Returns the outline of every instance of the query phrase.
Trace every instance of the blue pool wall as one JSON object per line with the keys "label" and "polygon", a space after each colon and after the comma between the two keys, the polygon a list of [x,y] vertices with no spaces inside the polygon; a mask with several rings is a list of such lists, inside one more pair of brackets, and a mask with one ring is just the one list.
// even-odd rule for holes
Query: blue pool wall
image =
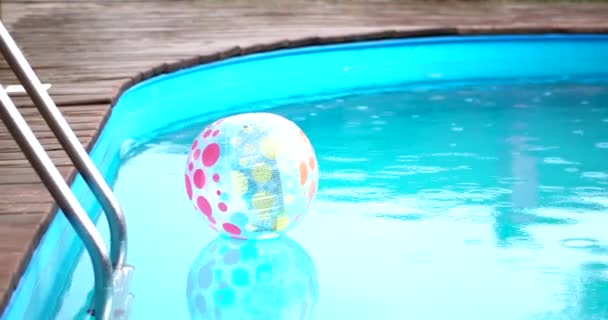
{"label": "blue pool wall", "polygon": [[[539,35],[445,36],[367,42],[289,49],[238,57],[194,67],[149,79],[130,88],[120,96],[105,127],[90,153],[93,160],[109,182],[113,183],[126,149],[146,141],[153,133],[175,123],[181,123],[204,115],[252,111],[252,105],[264,102],[267,107],[292,99],[357,91],[373,88],[444,81],[452,82],[514,81],[536,79],[566,80],[581,77],[587,78],[608,76],[608,35],[592,34],[565,35],[559,34]],[[48,317],[50,309],[59,304],[63,290],[69,281],[83,247],[64,215],[58,212],[34,253],[1,319],[42,319]],[[100,207],[81,177],[77,176],[72,185],[73,190],[93,220],[99,219]],[[81,285],[93,287],[93,275],[90,269],[90,283]],[[107,242],[109,237],[106,231],[103,235]],[[138,228],[130,224],[127,228]]]}

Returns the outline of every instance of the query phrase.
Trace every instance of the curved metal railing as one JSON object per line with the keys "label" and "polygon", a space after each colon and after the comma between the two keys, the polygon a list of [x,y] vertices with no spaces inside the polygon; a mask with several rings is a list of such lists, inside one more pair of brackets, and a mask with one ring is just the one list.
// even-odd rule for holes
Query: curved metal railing
{"label": "curved metal railing", "polygon": [[122,273],[127,253],[127,235],[124,215],[114,194],[61,113],[5,27],[0,20],[0,51],[15,74],[85,181],[103,208],[110,228],[110,255],[108,256],[107,249],[98,231],[68,186],[4,89],[0,87],[0,99],[2,103],[1,118],[37,173],[83,241],[92,261],[95,274],[95,317],[99,319],[108,319],[110,310],[113,286],[117,274]]}

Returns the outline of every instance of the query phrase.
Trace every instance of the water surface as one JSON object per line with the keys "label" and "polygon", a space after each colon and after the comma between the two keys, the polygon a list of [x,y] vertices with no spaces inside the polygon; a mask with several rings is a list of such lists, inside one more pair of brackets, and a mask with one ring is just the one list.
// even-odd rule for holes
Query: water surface
{"label": "water surface", "polygon": [[[257,303],[243,303],[229,315],[242,320],[247,313],[254,319],[272,319],[267,310],[284,310],[279,319],[299,319],[301,311],[311,309],[315,320],[348,319],[608,319],[608,103],[608,84],[582,83],[475,85],[455,85],[447,87],[401,87],[394,90],[286,105],[269,110],[295,121],[308,135],[315,148],[320,168],[319,192],[311,211],[283,242],[260,246],[256,252],[267,252],[238,265],[251,271],[268,261],[287,261],[273,267],[275,277],[293,285],[293,290],[277,292],[275,288],[238,287],[223,295],[245,292]],[[204,290],[209,284],[199,279],[217,248],[226,247],[217,259],[230,250],[245,251],[236,244],[221,241],[193,209],[186,195],[182,180],[191,140],[211,119],[201,119],[195,125],[170,131],[149,142],[122,165],[114,188],[126,212],[130,235],[129,262],[137,267],[132,287],[135,296],[131,319],[188,319],[192,314],[203,319],[217,319],[213,304],[223,303]],[[83,289],[76,283],[89,262],[82,260],[59,314],[68,317],[82,310]],[[219,266],[232,272],[232,266]]]}

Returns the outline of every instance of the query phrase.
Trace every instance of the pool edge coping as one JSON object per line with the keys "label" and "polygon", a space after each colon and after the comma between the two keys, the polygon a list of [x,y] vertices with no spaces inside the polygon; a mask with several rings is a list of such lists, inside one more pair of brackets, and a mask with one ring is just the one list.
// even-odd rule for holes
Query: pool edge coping
{"label": "pool edge coping", "polygon": [[[213,53],[197,55],[193,57],[162,64],[137,73],[120,85],[110,98],[110,104],[112,108],[125,91],[140,83],[160,75],[172,73],[181,70],[237,57],[270,52],[278,50],[303,48],[313,46],[342,44],[382,40],[432,37],[438,36],[507,35],[517,35],[566,34],[608,34],[608,27],[589,27],[583,26],[561,27],[552,26],[540,27],[488,27],[481,26],[477,27],[439,27],[408,29],[389,29],[377,31],[328,36],[314,36],[280,40],[266,43],[260,43],[243,47],[236,45]],[[103,121],[99,131],[103,130]],[[91,144],[96,143],[92,140]]]}

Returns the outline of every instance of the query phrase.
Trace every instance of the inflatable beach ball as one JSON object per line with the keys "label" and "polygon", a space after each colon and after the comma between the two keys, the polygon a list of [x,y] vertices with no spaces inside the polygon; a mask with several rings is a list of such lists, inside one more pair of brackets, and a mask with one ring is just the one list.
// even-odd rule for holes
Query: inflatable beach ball
{"label": "inflatable beach ball", "polygon": [[241,239],[266,239],[276,237],[293,227],[307,211],[318,188],[318,169],[314,150],[304,132],[294,123],[278,115],[267,113],[246,113],[223,118],[205,128],[193,142],[188,158],[185,179],[186,191],[195,208],[206,218],[210,227],[222,234]]}
{"label": "inflatable beach ball", "polygon": [[300,320],[311,319],[318,299],[318,282],[317,273],[313,261],[303,248],[294,241],[286,236],[264,241],[250,241],[218,237],[202,250],[190,268],[187,279],[186,292],[188,307],[191,319],[219,319],[250,320],[289,319]]}

